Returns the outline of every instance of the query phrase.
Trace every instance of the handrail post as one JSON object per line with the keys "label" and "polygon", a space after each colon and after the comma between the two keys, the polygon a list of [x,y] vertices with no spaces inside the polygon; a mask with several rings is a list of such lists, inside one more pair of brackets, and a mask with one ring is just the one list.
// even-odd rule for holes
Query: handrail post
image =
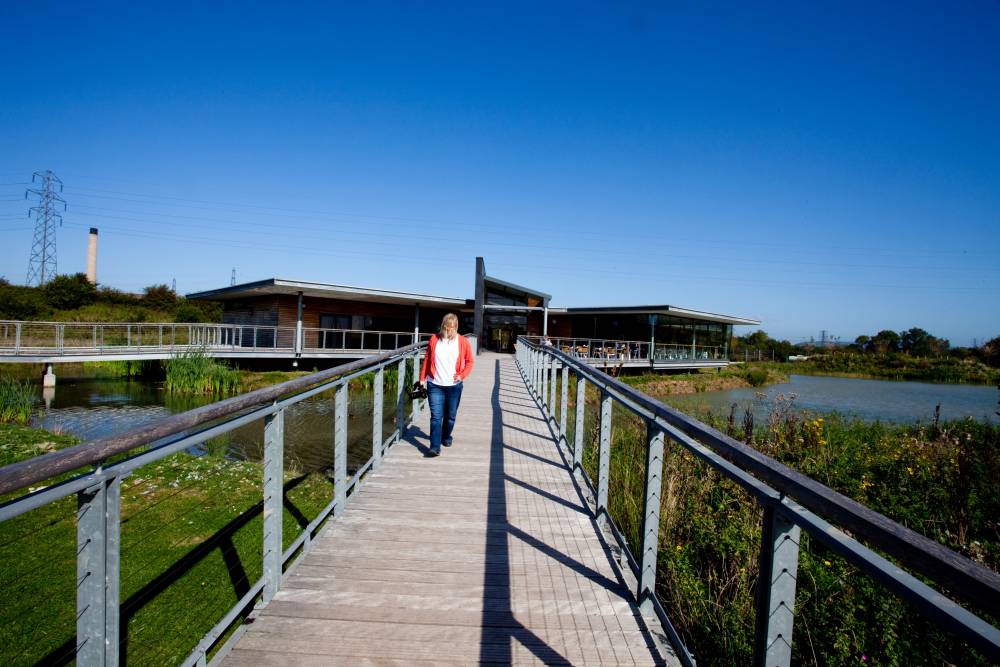
{"label": "handrail post", "polygon": [[336,390],[335,397],[334,460],[333,464],[334,480],[334,496],[335,502],[334,517],[342,515],[345,509],[346,499],[347,471],[347,438],[348,404],[348,384],[345,380]]}
{"label": "handrail post", "polygon": [[540,350],[536,350],[536,372],[534,392],[535,398],[538,399],[542,399],[542,382],[544,366],[544,353]]}
{"label": "handrail post", "polygon": [[526,349],[525,354],[526,368],[525,366],[526,377],[526,381],[530,395],[534,393],[534,350]]}
{"label": "handrail post", "polygon": [[558,406],[557,403],[557,394],[558,376],[560,364],[553,354],[551,359],[551,371],[549,387],[549,391],[550,401],[549,399],[550,413],[549,418],[552,424],[555,425]]}
{"label": "handrail post", "polygon": [[18,321],[15,325],[15,354],[20,354],[22,327],[22,323]]}
{"label": "handrail post", "polygon": [[586,379],[578,373],[577,376],[577,386],[575,416],[575,435],[573,453],[573,470],[575,471],[581,464],[584,443],[586,384]]}
{"label": "handrail post", "polygon": [[646,476],[643,512],[643,528],[640,561],[640,570],[636,597],[642,611],[653,612],[653,600],[655,596],[655,586],[659,539],[663,457],[664,453],[664,433],[651,420],[647,425],[647,441]]}
{"label": "handrail post", "polygon": [[77,493],[77,592],[76,607],[77,619],[76,660],[78,665],[116,665],[118,661],[119,594],[120,578],[120,478],[116,477]]}
{"label": "handrail post", "polygon": [[768,504],[763,510],[759,577],[753,664],[758,667],[786,667],[790,664],[799,548],[801,529]]}
{"label": "handrail post", "polygon": [[397,384],[396,407],[397,441],[402,441],[405,433],[405,401],[404,403],[405,390],[406,359],[402,358],[398,363],[397,368]]}
{"label": "handrail post", "polygon": [[283,477],[284,407],[265,418],[263,476],[264,480],[263,525],[263,574],[264,586],[260,606],[266,606],[276,594],[280,586],[282,568]]}
{"label": "handrail post", "polygon": [[[420,374],[420,351],[416,350],[413,355],[412,367],[413,371],[413,381],[415,382],[419,380]],[[415,419],[419,409],[420,398],[416,398],[412,400],[411,411],[411,419]]]}
{"label": "handrail post", "polygon": [[560,399],[561,408],[559,424],[559,430],[560,440],[568,446],[568,441],[566,435],[567,419],[568,397],[569,371],[569,365],[565,364],[562,368],[561,391],[561,395]]}
{"label": "handrail post", "polygon": [[598,489],[596,503],[596,513],[599,521],[606,521],[609,479],[609,464],[611,441],[612,397],[606,390],[602,390],[600,421],[600,432],[598,478]]}
{"label": "handrail post", "polygon": [[548,395],[548,372],[549,360],[548,355],[543,352],[540,352],[541,371],[540,376],[540,399],[543,412],[547,419],[549,411],[547,403]]}
{"label": "handrail post", "polygon": [[535,398],[539,397],[541,381],[542,353],[538,350],[534,350],[533,369],[532,392]]}
{"label": "handrail post", "polygon": [[96,324],[93,327],[92,337],[93,341],[93,348],[96,350],[98,347],[98,337],[97,330],[98,328]]}
{"label": "handrail post", "polygon": [[383,433],[382,429],[383,425],[384,389],[384,367],[380,366],[376,372],[374,377],[372,418],[373,416],[372,435],[372,455],[373,459],[372,464],[372,469],[375,470],[380,466],[382,458],[383,437]]}

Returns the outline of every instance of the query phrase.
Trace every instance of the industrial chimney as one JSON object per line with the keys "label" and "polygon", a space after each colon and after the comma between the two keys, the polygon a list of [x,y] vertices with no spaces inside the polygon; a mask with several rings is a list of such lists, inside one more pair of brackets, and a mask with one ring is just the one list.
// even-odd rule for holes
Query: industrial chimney
{"label": "industrial chimney", "polygon": [[88,282],[96,285],[97,242],[98,236],[98,228],[91,227],[89,233],[89,237],[87,255],[87,268],[86,275]]}

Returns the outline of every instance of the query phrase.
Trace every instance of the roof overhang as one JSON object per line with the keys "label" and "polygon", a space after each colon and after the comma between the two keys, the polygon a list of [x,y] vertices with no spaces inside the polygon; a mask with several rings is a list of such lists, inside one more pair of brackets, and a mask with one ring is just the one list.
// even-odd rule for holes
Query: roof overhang
{"label": "roof overhang", "polygon": [[703,321],[737,325],[760,325],[759,320],[693,310],[669,305],[650,305],[648,306],[597,307],[574,307],[566,308],[565,312],[570,315],[599,315],[632,314],[663,315]]}
{"label": "roof overhang", "polygon": [[483,277],[485,285],[494,285],[503,289],[509,292],[518,292],[528,296],[538,297],[546,304],[552,299],[551,295],[537,290],[519,285],[487,275]]}
{"label": "roof overhang", "polygon": [[197,300],[235,300],[266,296],[285,295],[297,296],[300,292],[306,297],[405,305],[418,305],[430,307],[461,309],[468,307],[467,299],[375,289],[370,288],[272,278],[218,289],[188,294],[185,298]]}

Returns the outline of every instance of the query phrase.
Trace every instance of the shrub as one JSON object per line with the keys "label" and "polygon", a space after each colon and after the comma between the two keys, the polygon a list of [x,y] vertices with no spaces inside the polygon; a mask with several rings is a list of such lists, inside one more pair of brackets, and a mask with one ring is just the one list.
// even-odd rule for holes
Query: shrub
{"label": "shrub", "polygon": [[63,310],[75,309],[93,302],[95,298],[96,290],[95,286],[89,282],[83,272],[71,275],[59,275],[41,287],[46,302],[53,308]]}
{"label": "shrub", "polygon": [[142,303],[147,307],[157,310],[169,311],[173,309],[177,301],[177,297],[175,293],[171,288],[164,284],[159,284],[146,287],[142,299]]}
{"label": "shrub", "polygon": [[195,323],[208,321],[200,308],[191,302],[183,301],[176,307],[174,318],[176,322],[183,323]]}
{"label": "shrub", "polygon": [[768,371],[764,369],[755,368],[748,371],[745,376],[746,380],[754,387],[759,387],[764,385],[768,379]]}
{"label": "shrub", "polygon": [[42,294],[37,288],[22,286],[11,285],[4,280],[0,285],[0,318],[15,320],[24,320],[37,318],[45,316],[49,310],[48,306]]}
{"label": "shrub", "polygon": [[105,303],[123,305],[139,305],[140,299],[134,294],[109,287],[101,287],[95,294],[96,301]]}

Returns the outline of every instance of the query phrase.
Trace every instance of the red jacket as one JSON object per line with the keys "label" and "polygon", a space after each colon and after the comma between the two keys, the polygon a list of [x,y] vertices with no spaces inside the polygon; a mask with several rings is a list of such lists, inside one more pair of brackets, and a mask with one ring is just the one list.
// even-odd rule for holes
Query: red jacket
{"label": "red jacket", "polygon": [[[456,365],[456,373],[459,374],[461,380],[466,379],[472,370],[474,363],[470,342],[463,336],[459,335],[459,350],[458,359]],[[438,339],[436,334],[431,337],[426,355],[424,359],[420,374],[420,382],[424,383],[429,376],[432,380],[434,376],[434,365],[433,360]]]}

